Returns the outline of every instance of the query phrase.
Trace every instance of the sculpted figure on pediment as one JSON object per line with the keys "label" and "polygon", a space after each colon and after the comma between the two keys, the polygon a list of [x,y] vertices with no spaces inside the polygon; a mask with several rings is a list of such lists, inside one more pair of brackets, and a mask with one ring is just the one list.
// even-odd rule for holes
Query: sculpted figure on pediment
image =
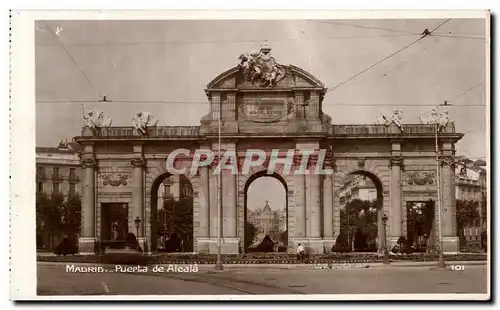
{"label": "sculpted figure on pediment", "polygon": [[253,52],[245,53],[239,56],[239,63],[238,65],[241,71],[247,80],[262,87],[272,88],[278,82],[285,77],[285,70],[281,65],[277,63],[271,53],[271,49],[268,45],[263,45],[259,52]]}

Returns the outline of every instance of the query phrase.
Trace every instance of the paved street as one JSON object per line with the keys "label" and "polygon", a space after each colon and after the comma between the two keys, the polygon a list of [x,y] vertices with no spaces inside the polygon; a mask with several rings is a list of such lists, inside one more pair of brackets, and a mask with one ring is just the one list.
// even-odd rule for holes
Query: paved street
{"label": "paved street", "polygon": [[66,264],[58,263],[46,263],[38,262],[38,295],[170,295],[265,294],[383,294],[394,293],[398,294],[413,293],[423,294],[436,293],[487,293],[487,266],[479,265],[465,266],[465,271],[438,270],[428,267],[384,267],[329,269],[324,270],[299,268],[261,267],[240,267],[228,266],[223,272],[215,272],[211,266],[199,266],[198,272],[160,272],[153,273],[150,266],[147,272],[134,272],[130,273],[116,272],[116,266],[103,266],[105,272],[75,272],[77,267],[90,266],[75,264],[73,272],[69,271]]}

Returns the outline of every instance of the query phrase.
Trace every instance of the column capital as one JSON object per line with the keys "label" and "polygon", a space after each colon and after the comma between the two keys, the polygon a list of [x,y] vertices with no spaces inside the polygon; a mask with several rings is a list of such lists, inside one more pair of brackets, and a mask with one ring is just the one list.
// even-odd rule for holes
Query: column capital
{"label": "column capital", "polygon": [[146,165],[146,161],[144,157],[134,157],[130,162],[130,164],[134,167],[138,168],[139,167],[144,167]]}
{"label": "column capital", "polygon": [[439,161],[440,159],[440,166],[443,167],[450,167],[454,169],[456,165],[455,166],[454,158],[451,156],[440,156]]}
{"label": "column capital", "polygon": [[307,167],[309,168],[313,166],[317,165],[318,161],[319,155],[315,153],[316,154],[311,154],[308,159],[309,159],[308,162]]}
{"label": "column capital", "polygon": [[336,163],[335,159],[331,153],[327,152],[323,165],[323,168],[330,168],[334,170],[335,172],[336,168]]}
{"label": "column capital", "polygon": [[82,158],[80,162],[83,168],[95,168],[97,166],[97,162],[96,162],[95,158],[91,157],[85,157],[87,158]]}
{"label": "column capital", "polygon": [[391,157],[390,158],[390,166],[402,166],[404,161],[404,158],[401,156],[393,156]]}

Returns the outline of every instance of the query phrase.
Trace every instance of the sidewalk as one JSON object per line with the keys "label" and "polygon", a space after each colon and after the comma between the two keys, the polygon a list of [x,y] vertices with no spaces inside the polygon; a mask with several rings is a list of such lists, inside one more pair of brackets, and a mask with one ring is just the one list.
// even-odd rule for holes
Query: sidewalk
{"label": "sidewalk", "polygon": [[[424,262],[413,262],[395,261],[397,262],[392,262],[388,265],[381,263],[335,263],[330,265],[326,264],[224,264],[224,270],[228,270],[252,268],[257,269],[291,270],[322,269],[335,269],[386,268],[411,267],[434,267],[437,263],[436,261]],[[115,266],[110,264],[81,263],[59,262],[36,262],[40,265],[66,265],[89,266]],[[447,268],[453,265],[474,266],[472,265],[483,266],[487,265],[487,261],[447,261],[446,264]],[[200,271],[212,271],[217,272],[214,270],[215,264],[202,264],[197,266]],[[167,266],[170,264],[160,264],[159,265]],[[181,266],[188,264],[177,264]]]}

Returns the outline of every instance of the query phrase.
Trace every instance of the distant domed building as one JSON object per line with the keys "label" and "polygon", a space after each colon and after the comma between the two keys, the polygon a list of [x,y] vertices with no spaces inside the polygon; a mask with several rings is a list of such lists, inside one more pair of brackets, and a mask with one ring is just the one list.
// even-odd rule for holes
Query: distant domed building
{"label": "distant domed building", "polygon": [[[279,240],[280,233],[284,231],[283,228],[284,226],[286,231],[286,215],[284,218],[283,215],[287,213],[284,210],[280,211],[272,211],[268,201],[266,200],[265,206],[261,209],[253,210],[248,210],[247,217],[247,221],[255,226],[257,230],[255,239],[253,241],[252,245],[256,245],[260,243],[266,235],[269,235],[274,242],[278,242]],[[282,221],[285,221],[285,224],[283,225]]]}

